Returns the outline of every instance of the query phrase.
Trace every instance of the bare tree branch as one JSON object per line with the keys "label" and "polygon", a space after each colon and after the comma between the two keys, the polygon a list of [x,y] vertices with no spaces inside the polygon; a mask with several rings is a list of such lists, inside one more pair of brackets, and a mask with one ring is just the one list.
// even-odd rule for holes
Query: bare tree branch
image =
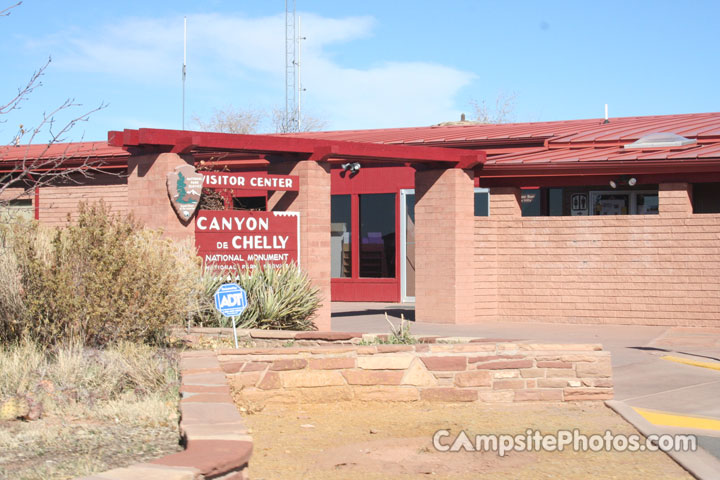
{"label": "bare tree branch", "polygon": [[[283,111],[279,109],[272,109],[269,113],[263,110],[255,109],[243,109],[229,106],[224,109],[216,110],[206,122],[195,115],[193,119],[200,129],[207,131],[226,133],[247,134],[260,133],[263,129],[263,125],[269,125],[271,133],[289,133],[289,129],[285,123]],[[302,116],[301,131],[317,131],[326,127],[326,121],[312,116]]]}
{"label": "bare tree branch", "polygon": [[515,106],[517,95],[515,92],[508,93],[502,92],[496,97],[494,107],[489,107],[486,100],[479,101],[473,100],[470,103],[474,111],[474,121],[483,124],[496,124],[511,123],[514,119]]}
{"label": "bare tree branch", "polygon": [[[88,121],[91,115],[107,107],[104,103],[95,108],[76,115],[68,121],[57,121],[59,117],[83,106],[72,99],[67,99],[52,110],[43,113],[42,118],[36,126],[30,127],[21,124],[16,135],[8,146],[0,148],[0,206],[6,205],[13,200],[31,194],[36,188],[66,182],[78,183],[80,179],[102,171],[106,163],[103,159],[86,150],[80,151],[77,144],[67,143],[70,132],[78,123]],[[51,62],[51,57],[31,75],[27,83],[18,89],[16,94],[7,102],[0,105],[0,116],[21,108],[21,104],[29,99],[32,93],[42,85],[41,79]],[[0,16],[8,16],[14,8],[22,4],[22,1],[0,11]],[[41,135],[49,137],[44,143],[35,144]],[[7,122],[0,118],[0,123]]]}
{"label": "bare tree branch", "polygon": [[20,1],[19,1],[15,4],[5,8],[2,10],[0,10],[0,16],[8,16],[12,13],[11,11],[22,4],[22,0]]}

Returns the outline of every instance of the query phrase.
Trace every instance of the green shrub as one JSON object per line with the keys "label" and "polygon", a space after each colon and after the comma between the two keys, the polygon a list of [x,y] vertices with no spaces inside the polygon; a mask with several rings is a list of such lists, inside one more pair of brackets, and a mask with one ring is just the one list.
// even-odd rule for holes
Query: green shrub
{"label": "green shrub", "polygon": [[[131,217],[112,216],[104,203],[91,206],[81,204],[78,222],[56,231],[49,244],[43,229],[37,225],[23,226],[23,234],[16,230],[11,240],[22,291],[23,307],[19,317],[5,316],[0,321],[12,328],[2,334],[6,340],[27,336],[43,345],[69,340],[85,345],[98,346],[125,340],[155,343],[164,341],[169,326],[182,324],[190,309],[193,298],[197,296],[198,261],[189,247],[164,238],[157,232],[142,229]],[[10,301],[0,311],[7,312],[15,308]]]}
{"label": "green shrub", "polygon": [[[239,268],[235,271],[234,280],[247,291],[248,306],[235,323],[240,328],[279,329],[296,330],[311,330],[315,328],[312,320],[320,304],[319,290],[313,286],[304,272],[294,263],[284,264],[278,267],[257,263],[250,268],[245,269]],[[204,309],[195,321],[206,326],[230,326],[230,320],[223,317],[215,311],[213,295],[219,286],[228,281],[228,276],[208,274],[204,278],[205,294]]]}

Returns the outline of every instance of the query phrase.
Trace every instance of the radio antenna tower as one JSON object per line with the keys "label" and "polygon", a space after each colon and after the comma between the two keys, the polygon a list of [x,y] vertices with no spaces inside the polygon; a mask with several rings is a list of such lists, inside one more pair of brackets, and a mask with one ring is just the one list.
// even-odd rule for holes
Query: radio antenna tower
{"label": "radio antenna tower", "polygon": [[298,37],[296,29],[296,0],[285,0],[285,100],[285,110],[283,130],[286,132],[299,132],[299,72],[297,57],[298,43]]}

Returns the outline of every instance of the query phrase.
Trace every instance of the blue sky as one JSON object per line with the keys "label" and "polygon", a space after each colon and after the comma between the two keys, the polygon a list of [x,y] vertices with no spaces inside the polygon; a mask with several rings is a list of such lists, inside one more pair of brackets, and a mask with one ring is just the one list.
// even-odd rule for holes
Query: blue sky
{"label": "blue sky", "polygon": [[[514,121],[540,121],[600,117],[607,102],[612,116],[623,116],[720,111],[720,53],[716,22],[720,12],[718,1],[476,1],[384,0],[345,1],[296,0],[303,27],[303,109],[309,114],[325,120],[328,129],[378,128],[428,125],[458,119],[461,112],[472,113],[471,102],[484,100],[492,106],[499,95],[515,95]],[[105,102],[109,106],[76,127],[65,140],[103,140],[108,130],[128,128],[181,128],[182,16],[188,16],[187,128],[196,127],[193,117],[206,118],[215,110],[231,106],[241,109],[270,110],[284,105],[284,1],[275,0],[141,1],[127,0],[122,2],[27,0],[8,17],[0,17],[1,44],[0,104],[4,103],[50,55],[53,59],[40,87],[19,110],[2,116],[0,144],[10,143],[20,125],[34,126],[44,113],[71,97],[83,106],[59,116],[57,124]],[[45,141],[48,135],[42,133],[35,141]]]}

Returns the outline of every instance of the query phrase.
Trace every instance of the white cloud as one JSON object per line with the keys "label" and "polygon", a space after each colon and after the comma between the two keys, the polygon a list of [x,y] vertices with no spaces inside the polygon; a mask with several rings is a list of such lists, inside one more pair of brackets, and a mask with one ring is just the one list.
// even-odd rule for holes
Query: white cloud
{"label": "white cloud", "polygon": [[[303,43],[302,69],[303,85],[308,89],[303,107],[327,119],[329,128],[364,128],[429,124],[454,118],[458,114],[453,102],[458,91],[473,80],[474,74],[434,63],[393,61],[386,59],[368,68],[348,68],[351,58],[345,58],[342,67],[328,51],[329,47],[371,36],[375,21],[372,17],[327,18],[312,14],[302,14],[302,33],[310,39]],[[202,14],[188,17],[188,85],[190,98],[202,98],[202,109],[222,108],[227,103],[265,107],[284,104],[284,15],[254,18],[213,14]],[[158,19],[137,19],[131,18],[93,31],[73,31],[47,38],[59,52],[55,62],[61,68],[80,73],[108,75],[147,88],[176,87],[179,83],[182,55],[182,18]]]}

